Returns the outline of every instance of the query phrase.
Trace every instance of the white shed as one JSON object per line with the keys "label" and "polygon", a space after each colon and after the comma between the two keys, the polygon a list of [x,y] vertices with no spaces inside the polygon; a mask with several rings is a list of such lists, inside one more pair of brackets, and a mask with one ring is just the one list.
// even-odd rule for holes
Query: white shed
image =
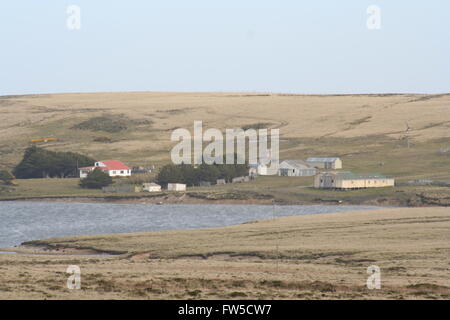
{"label": "white shed", "polygon": [[171,191],[186,191],[186,184],[174,183],[169,183],[167,187],[168,190]]}
{"label": "white shed", "polygon": [[279,166],[275,164],[271,164],[268,166],[263,164],[259,164],[257,167],[257,175],[264,176],[277,175]]}
{"label": "white shed", "polygon": [[161,186],[155,183],[143,183],[142,188],[143,191],[146,192],[160,192],[161,190]]}
{"label": "white shed", "polygon": [[315,176],[316,174],[316,169],[303,160],[285,160],[280,164],[279,169],[279,175],[282,176]]}

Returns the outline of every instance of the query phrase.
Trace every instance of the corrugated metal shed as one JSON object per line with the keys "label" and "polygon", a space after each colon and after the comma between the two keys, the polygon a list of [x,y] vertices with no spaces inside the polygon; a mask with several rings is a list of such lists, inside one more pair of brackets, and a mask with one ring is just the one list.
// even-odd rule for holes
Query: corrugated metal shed
{"label": "corrugated metal shed", "polygon": [[300,160],[286,160],[282,162],[281,165],[284,165],[285,163],[294,168],[303,169],[307,169],[312,168],[306,161]]}

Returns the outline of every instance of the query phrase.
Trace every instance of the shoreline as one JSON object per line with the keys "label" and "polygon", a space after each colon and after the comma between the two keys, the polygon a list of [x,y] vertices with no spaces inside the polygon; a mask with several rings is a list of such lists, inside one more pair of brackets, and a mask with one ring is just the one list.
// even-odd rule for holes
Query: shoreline
{"label": "shoreline", "polygon": [[[112,257],[130,254],[126,251],[110,250],[101,250],[95,247],[71,246],[56,244],[52,244],[51,240],[59,239],[85,237],[84,233],[79,235],[60,237],[50,237],[42,239],[32,240],[25,241],[12,247],[0,248],[0,254],[12,254],[32,256],[85,256],[89,257],[100,256],[105,256]],[[263,222],[269,222],[280,219],[292,217],[301,217],[299,216],[294,215],[290,216],[282,216],[274,218],[261,218],[259,219],[246,221],[238,224],[226,225],[219,227],[203,227],[192,229],[170,229],[158,231],[141,231],[125,233],[112,233],[112,235],[116,235],[118,236],[127,234],[132,235],[136,235],[144,233],[171,232],[198,231],[224,228]],[[331,212],[317,213],[321,215],[332,215],[346,213],[357,212],[361,211],[356,208],[355,209],[341,212]],[[390,209],[387,207],[381,207],[375,208],[369,210],[377,210]],[[89,236],[98,237],[104,234],[102,233],[89,235]]]}
{"label": "shoreline", "polygon": [[33,240],[24,242],[19,245],[13,247],[7,248],[0,248],[0,254],[13,254],[29,256],[69,257],[71,256],[76,257],[115,257],[128,253],[126,252],[115,251],[107,250],[101,250],[93,248],[88,248],[76,247],[53,245],[48,242],[44,240]]}
{"label": "shoreline", "polygon": [[407,207],[445,207],[448,205],[422,202],[410,203],[406,203],[400,199],[366,199],[358,202],[359,198],[352,201],[335,199],[323,199],[319,198],[311,199],[303,198],[296,200],[289,200],[272,197],[260,197],[241,199],[231,198],[209,198],[208,195],[200,196],[185,193],[180,195],[174,194],[166,194],[146,196],[124,195],[100,196],[64,196],[54,195],[22,197],[0,198],[0,202],[57,202],[80,203],[142,204],[164,205],[165,204],[202,204],[206,205],[223,204],[256,205],[277,205],[281,206],[290,205],[366,205],[384,207],[388,206]]}
{"label": "shoreline", "polygon": [[[250,205],[255,204],[261,205],[263,204],[270,205],[274,203],[274,201],[257,199],[239,200],[233,199],[211,200],[189,197],[180,200],[178,199],[168,199],[163,196],[157,198],[153,197],[149,198],[150,197],[117,196],[113,197],[107,196],[46,196],[37,196],[35,197],[0,198],[0,202],[51,202],[49,201],[60,202],[87,203],[106,203],[129,204],[153,204],[157,205],[172,204],[246,204]],[[278,205],[303,204],[307,204],[305,203],[275,203]],[[319,205],[324,203],[314,203]]]}

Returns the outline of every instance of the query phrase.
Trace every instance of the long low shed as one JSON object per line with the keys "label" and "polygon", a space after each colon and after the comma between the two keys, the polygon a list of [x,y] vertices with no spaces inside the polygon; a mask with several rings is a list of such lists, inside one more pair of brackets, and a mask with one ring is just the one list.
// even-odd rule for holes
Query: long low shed
{"label": "long low shed", "polygon": [[391,187],[395,185],[395,180],[379,174],[357,174],[350,172],[325,172],[319,174],[315,176],[314,185],[315,188],[334,189],[361,189],[365,188],[386,187]]}

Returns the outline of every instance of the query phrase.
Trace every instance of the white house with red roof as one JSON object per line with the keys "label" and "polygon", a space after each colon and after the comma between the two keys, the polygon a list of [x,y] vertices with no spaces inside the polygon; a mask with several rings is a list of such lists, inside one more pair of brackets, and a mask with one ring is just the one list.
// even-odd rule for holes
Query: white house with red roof
{"label": "white house with red roof", "polygon": [[100,161],[96,162],[94,166],[89,167],[85,167],[79,168],[80,178],[86,178],[88,174],[97,168],[108,174],[112,177],[124,177],[131,176],[131,169],[126,165],[120,161],[114,160],[107,160],[105,161]]}

